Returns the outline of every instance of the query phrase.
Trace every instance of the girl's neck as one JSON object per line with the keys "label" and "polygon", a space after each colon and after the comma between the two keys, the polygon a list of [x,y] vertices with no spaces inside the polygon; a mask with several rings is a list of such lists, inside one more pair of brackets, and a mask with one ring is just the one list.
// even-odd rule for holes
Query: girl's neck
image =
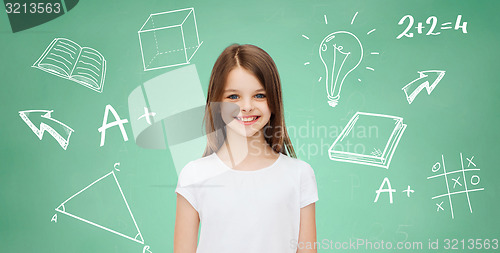
{"label": "girl's neck", "polygon": [[240,135],[239,134],[228,131],[226,140],[222,146],[217,152],[218,156],[223,160],[229,161],[233,165],[230,167],[237,167],[237,165],[244,161],[273,157],[275,157],[278,155],[269,145],[265,140],[264,135],[262,131],[257,132],[255,135],[249,137]]}

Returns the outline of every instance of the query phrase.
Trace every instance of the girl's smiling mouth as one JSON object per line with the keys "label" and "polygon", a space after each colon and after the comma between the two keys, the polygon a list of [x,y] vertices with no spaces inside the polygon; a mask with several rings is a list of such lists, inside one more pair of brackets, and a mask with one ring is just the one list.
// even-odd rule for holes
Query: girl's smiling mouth
{"label": "girl's smiling mouth", "polygon": [[250,116],[234,117],[236,120],[242,124],[246,125],[250,125],[256,122],[260,117],[261,116],[252,115]]}

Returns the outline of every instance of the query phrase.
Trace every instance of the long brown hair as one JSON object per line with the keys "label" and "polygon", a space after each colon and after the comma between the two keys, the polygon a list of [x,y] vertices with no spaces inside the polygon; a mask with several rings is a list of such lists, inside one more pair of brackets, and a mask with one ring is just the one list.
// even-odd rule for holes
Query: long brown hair
{"label": "long brown hair", "polygon": [[204,120],[207,137],[207,145],[205,150],[203,156],[207,156],[219,150],[226,138],[226,134],[225,125],[220,112],[220,102],[221,102],[227,77],[231,70],[241,67],[253,74],[259,81],[266,91],[267,102],[271,112],[271,116],[269,122],[264,128],[264,137],[266,141],[274,151],[296,158],[296,155],[286,129],[284,118],[283,104],[280,80],[276,65],[270,56],[262,49],[253,45],[245,45],[233,44],[226,48],[220,55],[216,61],[212,70],[208,89]]}

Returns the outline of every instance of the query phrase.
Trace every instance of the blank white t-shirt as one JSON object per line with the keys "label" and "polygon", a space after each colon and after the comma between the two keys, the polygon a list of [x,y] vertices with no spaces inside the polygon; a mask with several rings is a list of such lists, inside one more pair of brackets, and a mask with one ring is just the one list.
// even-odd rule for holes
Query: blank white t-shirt
{"label": "blank white t-shirt", "polygon": [[233,170],[228,166],[214,153],[189,163],[180,171],[176,192],[183,196],[194,208],[199,214],[201,226],[197,253],[295,253],[299,234],[300,218],[300,209],[318,200],[317,186],[314,172],[309,163],[281,154],[272,165],[258,170],[250,171]]}

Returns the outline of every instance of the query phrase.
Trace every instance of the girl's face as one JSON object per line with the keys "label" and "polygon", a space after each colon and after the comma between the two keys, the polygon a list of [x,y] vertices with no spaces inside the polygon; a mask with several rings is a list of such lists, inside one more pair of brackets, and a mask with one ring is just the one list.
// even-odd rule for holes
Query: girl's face
{"label": "girl's face", "polygon": [[268,105],[265,89],[256,77],[251,73],[241,67],[237,67],[231,71],[228,75],[223,94],[222,102],[228,102],[222,104],[221,109],[222,116],[227,125],[227,132],[231,131],[242,136],[249,137],[254,135],[258,132],[262,130],[269,120],[271,116],[271,112]]}

